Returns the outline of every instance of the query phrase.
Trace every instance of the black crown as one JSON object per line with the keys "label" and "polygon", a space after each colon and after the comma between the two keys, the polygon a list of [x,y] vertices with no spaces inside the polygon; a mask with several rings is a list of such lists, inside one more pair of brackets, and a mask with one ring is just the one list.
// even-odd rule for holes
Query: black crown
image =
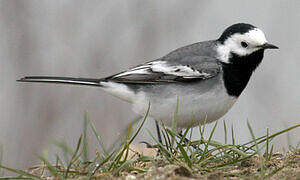
{"label": "black crown", "polygon": [[256,27],[250,24],[242,23],[238,23],[236,24],[235,24],[227,28],[222,34],[218,40],[221,44],[223,44],[227,38],[231,36],[236,33],[243,34],[244,34],[255,28],[256,28]]}

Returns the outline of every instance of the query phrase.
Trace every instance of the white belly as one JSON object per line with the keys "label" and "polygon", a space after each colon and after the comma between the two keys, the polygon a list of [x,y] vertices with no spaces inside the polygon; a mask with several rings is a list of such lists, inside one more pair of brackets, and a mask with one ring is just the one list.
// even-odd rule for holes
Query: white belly
{"label": "white belly", "polygon": [[135,101],[133,101],[133,110],[139,114],[144,115],[148,107],[148,103],[150,102],[150,111],[149,115],[155,119],[163,122],[167,126],[171,126],[172,120],[173,120],[178,98],[179,102],[178,107],[178,115],[177,113],[178,122],[177,126],[180,128],[191,126],[195,126],[201,124],[209,123],[218,119],[225,115],[233,105],[237,99],[236,97],[228,96],[223,85],[213,89],[202,94],[196,94],[192,92],[175,94],[171,96],[167,97],[161,97],[157,93],[157,97],[146,95],[142,93],[139,93]]}

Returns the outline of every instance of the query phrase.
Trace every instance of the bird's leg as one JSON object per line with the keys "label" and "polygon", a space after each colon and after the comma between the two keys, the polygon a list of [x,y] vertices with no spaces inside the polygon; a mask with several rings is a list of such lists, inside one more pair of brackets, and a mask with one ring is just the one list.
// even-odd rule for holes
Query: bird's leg
{"label": "bird's leg", "polygon": [[[183,142],[187,144],[191,144],[191,141],[185,137],[184,136]],[[196,150],[199,150],[201,153],[202,150],[195,144],[190,145]],[[182,130],[180,130],[179,133],[178,133],[181,138],[183,138]]]}
{"label": "bird's leg", "polygon": [[157,133],[157,135],[159,143],[163,144],[162,143],[161,133],[160,130],[159,123],[156,119],[155,122]]}
{"label": "bird's leg", "polygon": [[[161,133],[160,130],[159,123],[156,119],[155,122],[156,128],[158,140],[161,145],[162,143]],[[147,145],[147,148],[158,148],[154,145],[151,145],[150,143],[143,141],[139,143],[143,143]],[[158,149],[157,153],[156,157],[157,156],[161,155],[161,152],[159,148]]]}
{"label": "bird's leg", "polygon": [[[190,144],[192,142],[190,140],[185,137],[184,136],[183,142],[187,144]],[[183,134],[181,129],[178,134],[181,138],[183,138]]]}
{"label": "bird's leg", "polygon": [[[155,122],[156,128],[158,140],[160,144],[162,144],[162,140],[161,133],[159,125],[159,123],[156,119]],[[156,147],[147,142],[143,141],[139,143],[143,143],[147,145],[147,148],[154,148]]]}

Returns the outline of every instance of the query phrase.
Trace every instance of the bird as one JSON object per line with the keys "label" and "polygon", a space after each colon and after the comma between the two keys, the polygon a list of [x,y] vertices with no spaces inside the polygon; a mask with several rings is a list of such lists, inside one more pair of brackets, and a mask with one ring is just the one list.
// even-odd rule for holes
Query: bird
{"label": "bird", "polygon": [[230,110],[242,93],[249,81],[253,73],[263,60],[265,50],[270,49],[278,49],[278,47],[268,42],[264,33],[261,29],[250,24],[244,23],[237,23],[226,28],[218,39],[199,42],[188,45],[177,49],[160,58],[138,65],[116,74],[103,78],[83,78],[63,77],[41,76],[26,76],[16,81],[25,82],[58,83],[78,85],[96,86],[108,93],[130,103],[134,112],[140,115],[144,115],[150,105],[149,116],[156,120],[161,122],[167,126],[171,126],[173,121],[175,108],[178,107],[177,118],[177,127],[179,131],[185,128],[212,122],[218,120]]}

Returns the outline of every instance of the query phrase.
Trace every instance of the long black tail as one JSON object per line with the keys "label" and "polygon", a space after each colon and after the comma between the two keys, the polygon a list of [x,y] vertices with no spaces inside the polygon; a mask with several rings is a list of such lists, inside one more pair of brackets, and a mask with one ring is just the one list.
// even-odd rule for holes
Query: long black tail
{"label": "long black tail", "polygon": [[83,78],[62,77],[60,77],[42,76],[27,76],[29,77],[25,77],[18,80],[16,81],[23,82],[32,82],[49,83],[56,83],[67,84],[80,85],[97,86],[103,86],[99,83],[104,80],[103,79],[99,79]]}

